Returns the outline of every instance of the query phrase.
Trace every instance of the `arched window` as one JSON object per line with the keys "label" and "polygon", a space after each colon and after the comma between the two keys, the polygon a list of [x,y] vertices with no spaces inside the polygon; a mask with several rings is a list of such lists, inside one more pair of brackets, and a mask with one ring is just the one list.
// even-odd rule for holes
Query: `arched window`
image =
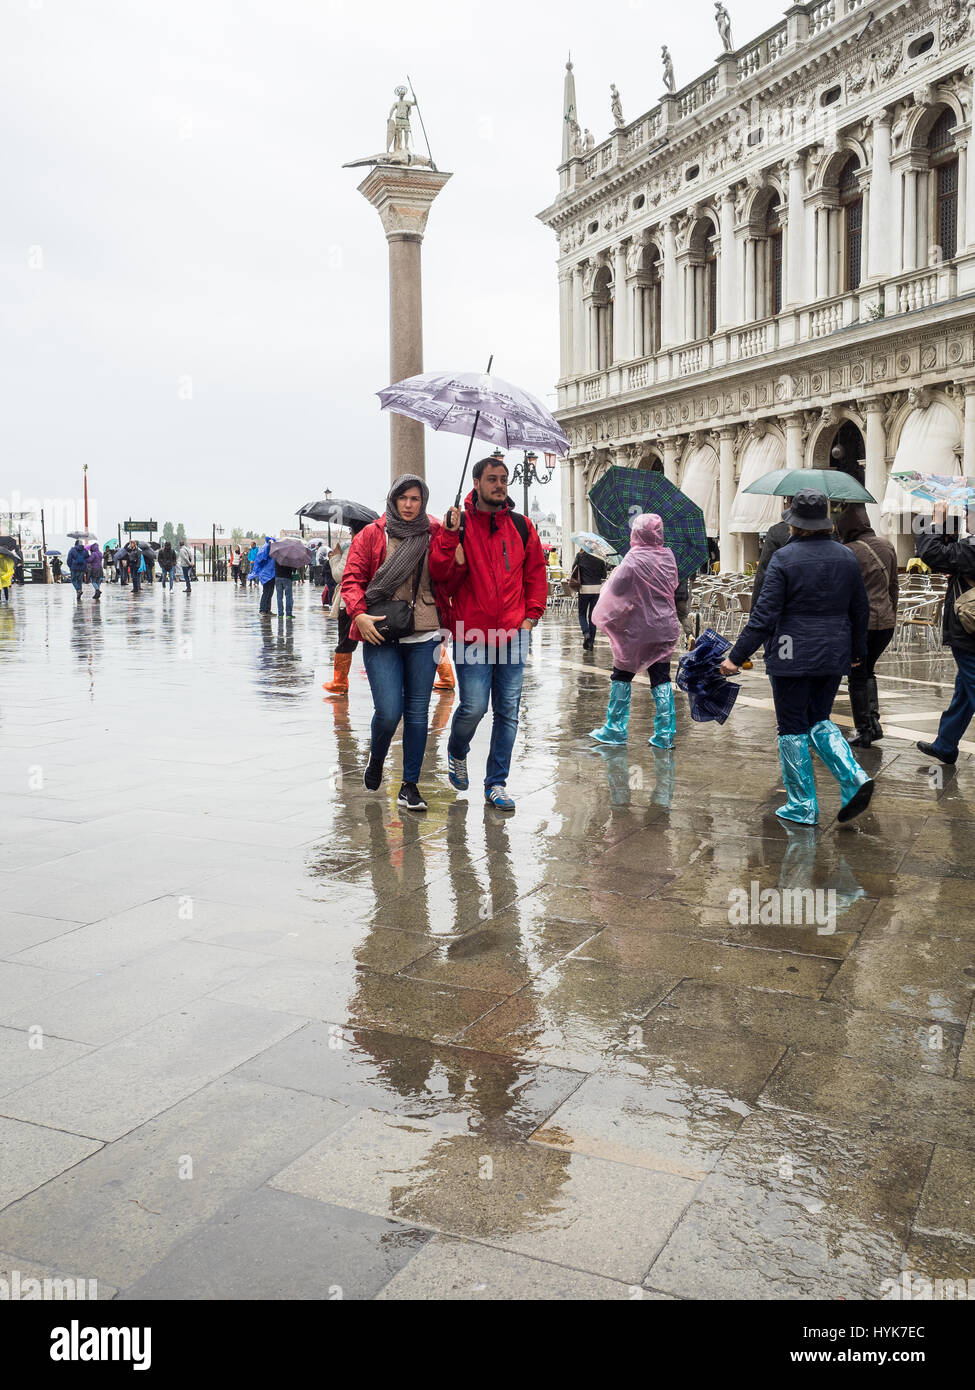
{"label": "arched window", "polygon": [[655,244],[649,242],[643,249],[637,275],[635,295],[635,334],[634,351],[636,356],[649,356],[659,351],[661,335],[661,297],[660,252]]}
{"label": "arched window", "polygon": [[611,268],[602,265],[597,271],[593,283],[591,305],[594,357],[593,365],[596,370],[605,370],[613,363],[613,284]]}
{"label": "arched window", "polygon": [[952,259],[957,253],[958,174],[958,157],[954,134],[955,114],[945,107],[930,130],[927,143],[930,173],[929,178],[928,209],[929,246],[938,249],[942,260]]}
{"label": "arched window", "polygon": [[863,200],[858,180],[859,161],[854,154],[844,165],[837,180],[842,220],[843,265],[841,275],[841,290],[849,291],[857,289],[861,283],[862,271]]}

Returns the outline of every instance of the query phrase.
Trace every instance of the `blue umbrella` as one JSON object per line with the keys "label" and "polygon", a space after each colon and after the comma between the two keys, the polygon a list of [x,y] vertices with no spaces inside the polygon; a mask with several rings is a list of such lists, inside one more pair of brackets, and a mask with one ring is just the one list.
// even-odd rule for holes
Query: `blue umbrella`
{"label": "blue umbrella", "polygon": [[680,658],[675,683],[688,694],[691,715],[695,721],[724,723],[730,714],[741,688],[719,673],[720,660],[731,645],[727,639],[710,628],[697,638],[693,650]]}

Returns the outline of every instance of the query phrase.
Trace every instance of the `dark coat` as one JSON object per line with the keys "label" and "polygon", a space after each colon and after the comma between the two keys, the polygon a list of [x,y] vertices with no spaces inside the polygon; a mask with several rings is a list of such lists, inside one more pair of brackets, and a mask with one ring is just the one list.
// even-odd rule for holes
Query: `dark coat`
{"label": "dark coat", "polygon": [[581,549],[573,560],[572,571],[578,570],[581,584],[585,586],[602,585],[608,576],[608,569],[606,563],[600,558]]}
{"label": "dark coat", "polygon": [[864,504],[853,504],[845,507],[836,518],[835,527],[838,538],[851,549],[858,562],[867,592],[870,605],[869,630],[874,631],[887,631],[895,628],[899,591],[896,551],[890,541],[876,535],[870,523]]}
{"label": "dark coat", "polygon": [[975,653],[975,634],[967,633],[955,614],[955,600],[975,579],[975,544],[971,539],[959,541],[927,529],[932,524],[924,521],[921,526],[925,528],[917,537],[915,545],[918,557],[934,571],[951,575],[946,594],[943,615],[942,639],[944,644],[969,653]]}
{"label": "dark coat", "polygon": [[66,560],[69,570],[73,577],[84,574],[88,565],[88,555],[84,546],[77,542],[67,553]]}
{"label": "dark coat", "polygon": [[781,677],[822,676],[847,673],[852,661],[865,658],[870,605],[857,561],[848,548],[822,535],[805,538],[795,537],[772,556],[756,608],[727,658],[739,666],[764,644],[767,673]]}
{"label": "dark coat", "polygon": [[757,604],[767,571],[768,567],[773,555],[791,539],[791,529],[788,523],[781,521],[774,524],[766,534],[753,583],[751,606],[753,610]]}

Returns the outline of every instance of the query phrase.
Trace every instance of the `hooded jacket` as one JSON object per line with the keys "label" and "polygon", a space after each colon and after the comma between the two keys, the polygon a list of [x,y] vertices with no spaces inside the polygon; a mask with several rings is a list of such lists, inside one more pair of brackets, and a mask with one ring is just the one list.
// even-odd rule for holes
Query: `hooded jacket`
{"label": "hooded jacket", "polygon": [[663,522],[657,513],[644,513],[636,517],[631,526],[629,550],[603,587],[592,614],[592,621],[609,639],[615,668],[635,674],[672,657],[680,630],[675,603],[675,592],[680,582],[674,553],[664,545]]}
{"label": "hooded jacket", "polygon": [[93,543],[88,552],[88,571],[91,579],[100,581],[103,577],[103,558],[102,553],[97,543]]}
{"label": "hooded jacket", "polygon": [[68,552],[66,559],[69,570],[73,578],[84,574],[88,564],[87,550],[78,541]]}
{"label": "hooded jacket", "polygon": [[514,509],[510,498],[497,513],[476,507],[477,489],[473,489],[465,500],[464,565],[457,562],[458,533],[441,527],[431,541],[429,566],[432,579],[440,594],[448,600],[449,615],[447,623],[457,640],[499,643],[496,634],[518,629],[527,617],[537,621],[546,610],[548,586],[544,552],[533,524],[525,517],[529,537],[524,545],[510,514]]}
{"label": "hooded jacket", "polygon": [[262,584],[269,582],[276,577],[276,568],[274,559],[270,555],[270,547],[273,538],[267,536],[263,547],[258,551],[251,570],[252,575]]}
{"label": "hooded jacket", "polygon": [[[352,540],[344,559],[341,583],[341,602],[351,620],[350,639],[357,642],[362,639],[354,618],[369,611],[366,599],[366,591],[373,577],[385,560],[388,543],[385,515],[363,528]],[[432,579],[432,557],[435,538],[443,529],[440,522],[430,516],[430,545],[427,559],[434,595],[441,623],[449,603],[449,597]]]}
{"label": "hooded jacket", "polygon": [[845,507],[835,518],[835,530],[841,542],[851,550],[858,562],[870,605],[869,631],[889,631],[895,627],[899,591],[896,550],[889,541],[876,535],[871,525],[865,506],[861,503]]}

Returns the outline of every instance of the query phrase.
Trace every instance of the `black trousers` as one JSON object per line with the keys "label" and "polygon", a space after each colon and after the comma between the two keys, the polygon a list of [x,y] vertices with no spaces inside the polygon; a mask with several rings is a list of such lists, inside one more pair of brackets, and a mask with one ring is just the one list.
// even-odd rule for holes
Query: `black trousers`
{"label": "black trousers", "polygon": [[580,626],[584,636],[588,638],[595,638],[597,629],[592,621],[592,613],[600,594],[591,594],[587,595],[579,594],[578,599],[578,613]]}
{"label": "black trousers", "polygon": [[848,687],[865,686],[873,676],[876,663],[890,643],[894,635],[894,628],[881,630],[870,630],[867,636],[867,656],[858,666],[851,668],[848,677]]}
{"label": "black trousers", "polygon": [[779,736],[806,734],[818,723],[829,719],[842,676],[837,675],[785,677],[770,675]]}
{"label": "black trousers", "polygon": [[335,650],[336,654],[353,654],[357,645],[350,637],[351,620],[344,607],[339,609],[338,618],[338,630],[339,640]]}
{"label": "black trousers", "polygon": [[[659,661],[648,668],[648,675],[651,687],[670,682],[670,661]],[[614,667],[611,674],[611,679],[628,683],[632,682],[637,673],[627,671]]]}
{"label": "black trousers", "polygon": [[271,611],[271,603],[275,588],[275,580],[272,579],[263,583],[259,608],[259,612],[269,614]]}

